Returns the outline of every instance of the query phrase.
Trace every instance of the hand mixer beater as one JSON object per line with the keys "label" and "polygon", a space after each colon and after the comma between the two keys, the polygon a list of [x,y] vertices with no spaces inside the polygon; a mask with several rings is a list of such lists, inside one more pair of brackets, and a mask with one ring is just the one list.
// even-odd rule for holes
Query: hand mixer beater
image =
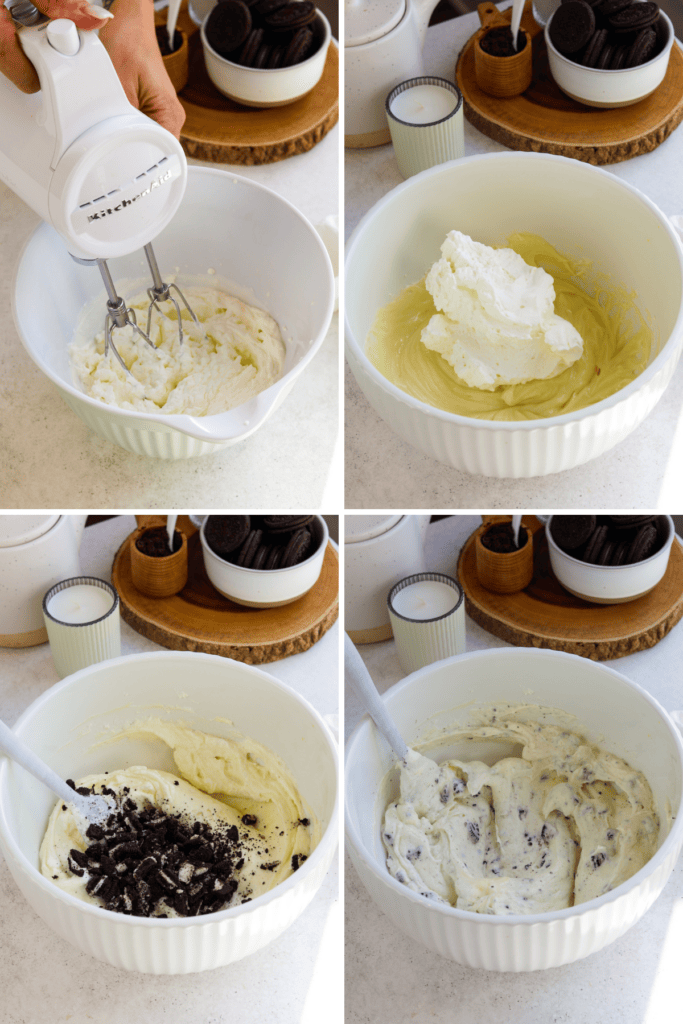
{"label": "hand mixer beater", "polygon": [[[180,143],[166,130],[130,104],[105,48],[94,31],[82,32],[68,19],[49,20],[27,0],[7,0],[6,4],[18,26],[21,46],[37,71],[41,88],[37,94],[23,94],[0,73],[0,178],[60,234],[73,258],[80,264],[99,267],[106,290],[105,351],[111,350],[123,368],[129,372],[115,345],[113,330],[128,327],[154,349],[150,334],[152,310],[165,314],[159,303],[170,301],[175,311],[181,345],[183,336],[180,302],[170,293],[173,289],[196,324],[197,318],[177,285],[163,282],[151,243],[170,221],[183,198],[187,177],[186,160]],[[146,331],[138,325],[135,311],[118,295],[106,260],[126,255],[142,247],[152,275]]]}

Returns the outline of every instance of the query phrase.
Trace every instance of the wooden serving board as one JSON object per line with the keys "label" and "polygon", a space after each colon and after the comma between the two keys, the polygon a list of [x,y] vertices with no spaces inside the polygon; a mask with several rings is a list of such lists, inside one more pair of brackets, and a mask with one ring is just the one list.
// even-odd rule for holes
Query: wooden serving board
{"label": "wooden serving board", "polygon": [[[647,595],[628,603],[616,605],[600,605],[587,602],[564,590],[552,572],[543,524],[532,515],[522,520],[534,533],[534,574],[530,585],[523,591],[507,595],[495,594],[482,587],[476,574],[474,533],[462,548],[457,573],[465,594],[467,613],[488,632],[516,646],[538,647],[568,652],[595,660],[615,659],[654,646],[677,624],[683,615],[683,549],[677,537],[673,542],[667,573],[657,587]],[[503,516],[491,518],[510,519]]]}
{"label": "wooden serving board", "polygon": [[[543,31],[534,18],[528,1],[520,24],[532,37],[533,74],[531,86],[521,95],[505,99],[491,97],[480,90],[476,83],[473,44],[474,35],[465,45],[458,58],[455,74],[457,83],[463,95],[465,116],[479,131],[510,149],[558,154],[598,165],[616,163],[653,150],[662,143],[683,120],[683,54],[678,44],[674,42],[665,79],[652,95],[630,106],[611,109],[592,108],[573,100],[561,91],[551,76]],[[511,16],[511,8],[502,15]]]}
{"label": "wooden serving board", "polygon": [[181,142],[188,156],[211,162],[241,165],[256,165],[275,162],[312,149],[337,122],[339,114],[339,53],[335,41],[331,42],[321,80],[309,94],[294,102],[281,107],[258,109],[244,106],[225,97],[213,85],[206,70],[200,35],[183,2],[177,25],[187,34],[189,45],[189,80],[178,96],[187,114],[181,133]]}
{"label": "wooden serving board", "polygon": [[[250,664],[261,664],[278,660],[309,649],[333,624],[338,616],[338,587],[339,567],[338,554],[332,544],[328,545],[320,578],[310,592],[291,604],[273,609],[253,609],[235,604],[216,591],[205,573],[199,535],[187,516],[180,516],[177,525],[188,537],[189,576],[187,584],[180,593],[168,598],[151,598],[140,593],[132,583],[130,551],[133,535],[126,539],[115,556],[112,571],[112,581],[119,594],[122,618],[140,634],[169,649],[199,651],[227,657]],[[141,526],[165,522],[165,517],[137,517]]]}

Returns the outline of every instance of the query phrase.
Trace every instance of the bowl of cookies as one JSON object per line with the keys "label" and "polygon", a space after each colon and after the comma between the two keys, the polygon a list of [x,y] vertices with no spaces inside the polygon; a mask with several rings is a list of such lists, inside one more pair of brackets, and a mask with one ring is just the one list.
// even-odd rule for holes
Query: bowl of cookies
{"label": "bowl of cookies", "polygon": [[273,107],[285,105],[303,97],[316,86],[322,75],[331,38],[331,29],[327,19],[311,0],[259,0],[255,3],[242,0],[221,0],[208,14],[201,27],[201,38],[207,72],[215,87],[229,98],[249,107]]}
{"label": "bowl of cookies", "polygon": [[670,515],[633,514],[620,515],[552,515],[546,524],[546,534],[552,570],[563,587],[574,595],[597,604],[617,604],[632,601],[647,594],[657,586],[666,572],[675,536],[675,527]]}
{"label": "bowl of cookies", "polygon": [[631,105],[650,95],[661,83],[665,77],[674,40],[673,26],[667,15],[651,0],[569,0],[557,8],[545,27],[545,36],[551,73],[559,88],[573,99],[592,107],[613,108]]}
{"label": "bowl of cookies", "polygon": [[306,594],[316,583],[320,575],[329,538],[327,525],[321,516],[310,514],[295,515],[208,515],[201,526],[200,537],[205,568],[212,585],[224,596],[236,603],[255,608],[272,608],[292,603]]}

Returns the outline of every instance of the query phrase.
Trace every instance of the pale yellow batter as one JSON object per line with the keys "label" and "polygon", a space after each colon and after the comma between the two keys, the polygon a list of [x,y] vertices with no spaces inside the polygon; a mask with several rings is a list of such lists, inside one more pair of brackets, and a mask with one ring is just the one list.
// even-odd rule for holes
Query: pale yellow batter
{"label": "pale yellow batter", "polygon": [[423,280],[406,288],[395,300],[379,310],[368,337],[366,351],[371,361],[395,386],[427,404],[451,413],[491,420],[515,420],[543,418],[581,409],[612,395],[636,378],[647,367],[653,336],[636,305],[635,296],[611,283],[607,289],[604,280],[594,281],[588,262],[562,255],[540,237],[519,232],[509,237],[506,244],[532,266],[541,267],[553,276],[556,296],[554,313],[570,322],[584,339],[584,355],[556,377],[499,387],[492,391],[467,386],[438,352],[428,349],[421,341],[422,332],[437,311]]}
{"label": "pale yellow batter", "polygon": [[[184,823],[205,822],[211,827],[237,825],[245,863],[240,872],[238,887],[229,905],[236,905],[268,891],[295,871],[294,864],[303,863],[319,840],[319,825],[302,799],[291,775],[277,755],[256,741],[238,735],[229,740],[155,718],[130,727],[123,735],[161,740],[171,748],[179,776],[140,765],[78,780],[77,786],[95,786],[98,793],[103,785],[119,794],[123,792],[141,809],[150,804],[171,815],[179,815]],[[40,851],[40,871],[60,887],[87,902],[99,903],[85,891],[89,874],[80,877],[69,871],[68,858],[70,849],[85,850],[89,841],[82,835],[88,823],[78,818],[71,806],[58,802],[51,813]],[[177,916],[171,907],[164,908],[168,916]]]}
{"label": "pale yellow batter", "polygon": [[412,751],[401,770],[400,799],[386,808],[382,834],[389,870],[396,879],[424,896],[472,912],[504,915],[541,913],[581,904],[615,888],[642,868],[659,848],[660,824],[647,780],[622,759],[586,742],[580,734],[516,708],[490,714],[491,724],[452,734],[447,739],[504,741],[523,744],[521,756],[504,757],[491,766],[480,761],[449,760],[439,765]]}

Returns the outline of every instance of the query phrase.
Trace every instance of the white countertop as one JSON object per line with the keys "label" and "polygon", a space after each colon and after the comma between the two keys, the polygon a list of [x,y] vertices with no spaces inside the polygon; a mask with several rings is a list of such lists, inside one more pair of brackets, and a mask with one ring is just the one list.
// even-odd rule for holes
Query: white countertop
{"label": "white countertop", "polygon": [[[370,899],[347,856],[345,875],[346,928],[346,1024],[394,1024],[406,1021],[434,1024],[615,1024],[671,1024],[680,1019],[680,955],[683,944],[683,868],[679,862],[661,896],[638,924],[610,946],[577,963],[540,972],[508,974],[470,969],[435,954],[397,929]],[[610,662],[611,667],[644,686],[668,711],[683,708],[680,667],[683,656],[683,626],[677,625],[656,647]],[[456,516],[430,525],[427,538],[428,568],[455,574],[460,547],[482,520],[477,516]],[[357,647],[379,691],[384,692],[402,678],[393,641]],[[467,617],[467,650],[471,651],[510,646],[488,633]],[[347,694],[345,724],[348,737],[362,716],[362,707],[354,694]]]}
{"label": "white countertop", "polygon": [[[665,509],[681,496],[681,476],[673,470],[683,456],[683,424],[679,415],[683,401],[683,366],[679,366],[665,394],[642,426],[608,453],[580,467],[546,477],[517,480],[472,476],[433,460],[397,437],[370,407],[347,366],[345,382],[346,404],[346,508],[522,508],[531,506],[563,509],[636,507]],[[680,181],[683,162],[683,129],[679,128],[653,152],[604,168],[647,194],[667,215],[683,214],[683,188]],[[391,189],[402,183],[391,144],[366,150],[345,149],[345,229],[348,236],[366,212]],[[425,49],[425,72],[454,80],[455,60],[466,41],[480,26],[476,12],[429,27]],[[465,156],[504,151],[504,147],[480,133],[465,119]]]}
{"label": "white countertop", "polygon": [[[173,977],[127,973],[89,957],[54,934],[24,901],[0,854],[0,1021],[4,1024],[89,1024],[235,1024],[266,1024],[316,1024],[323,1020],[341,1024],[342,978],[342,921],[338,871],[336,859],[316,897],[298,920],[279,939],[242,961],[209,972]],[[336,625],[307,652],[262,667],[300,693],[324,716],[338,715],[338,629]],[[0,717],[11,726],[28,705],[58,680],[48,644],[24,650],[0,649]],[[82,571],[110,580],[112,560],[120,544],[135,528],[134,518],[125,516],[86,528],[81,550]],[[122,655],[161,649],[137,633],[121,620]]]}
{"label": "white countertop", "polygon": [[[208,509],[233,508],[336,508],[342,505],[338,390],[338,317],[336,313],[322,346],[283,404],[257,432],[242,443],[207,456],[173,462],[136,456],[94,434],[65,404],[50,381],[36,367],[23,348],[12,319],[11,304],[15,267],[24,244],[40,220],[7,186],[0,182],[0,447],[4,451],[0,476],[0,507],[5,508],[129,508],[204,507]],[[189,164],[226,168],[271,188],[298,208],[314,226],[339,213],[338,182],[340,131],[338,124],[310,151],[276,163],[250,167],[210,164],[190,159]]]}

